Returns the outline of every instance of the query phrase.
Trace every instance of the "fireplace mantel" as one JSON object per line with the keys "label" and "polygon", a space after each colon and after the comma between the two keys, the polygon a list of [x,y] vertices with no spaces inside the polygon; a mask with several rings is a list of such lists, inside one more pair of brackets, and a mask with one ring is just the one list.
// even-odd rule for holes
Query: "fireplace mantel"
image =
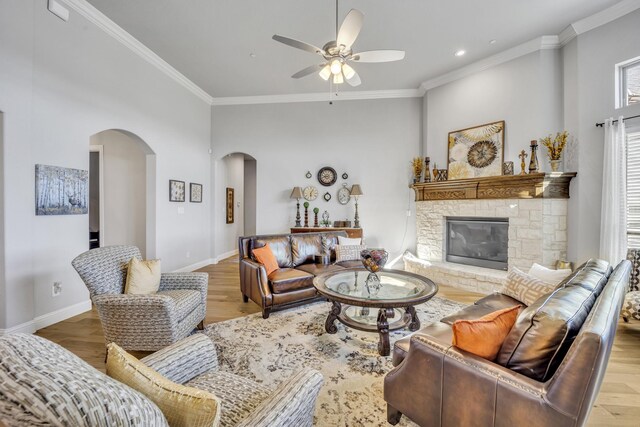
{"label": "fireplace mantel", "polygon": [[446,200],[487,199],[536,199],[543,198],[547,199],[554,198],[565,199],[569,198],[569,188],[571,179],[578,174],[574,172],[553,172],[551,173],[543,173],[463,179],[447,181],[424,183],[418,183],[411,185],[415,192],[415,201]]}

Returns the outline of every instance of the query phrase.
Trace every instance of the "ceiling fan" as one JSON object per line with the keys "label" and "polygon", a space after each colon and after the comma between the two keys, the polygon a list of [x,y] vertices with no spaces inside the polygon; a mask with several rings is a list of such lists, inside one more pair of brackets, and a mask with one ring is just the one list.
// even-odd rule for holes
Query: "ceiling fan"
{"label": "ceiling fan", "polygon": [[341,84],[345,82],[354,87],[361,84],[361,79],[355,70],[350,66],[349,62],[373,63],[399,61],[405,57],[405,52],[400,50],[377,50],[354,53],[352,47],[363,25],[364,14],[359,10],[351,9],[338,29],[338,1],[336,0],[336,39],[328,42],[321,48],[301,41],[279,35],[273,35],[273,39],[286,45],[319,55],[323,58],[323,63],[312,65],[299,71],[290,77],[297,79],[318,72],[319,76],[326,81],[331,77],[334,84]]}

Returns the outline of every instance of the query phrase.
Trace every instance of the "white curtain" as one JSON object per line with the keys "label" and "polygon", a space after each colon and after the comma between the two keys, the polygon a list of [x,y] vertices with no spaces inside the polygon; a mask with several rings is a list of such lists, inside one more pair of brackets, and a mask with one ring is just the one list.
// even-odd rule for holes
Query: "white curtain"
{"label": "white curtain", "polygon": [[604,160],[603,175],[601,220],[600,243],[600,258],[607,260],[614,266],[626,257],[627,245],[627,205],[626,182],[626,138],[623,117],[619,116],[617,123],[613,123],[613,118],[605,120]]}

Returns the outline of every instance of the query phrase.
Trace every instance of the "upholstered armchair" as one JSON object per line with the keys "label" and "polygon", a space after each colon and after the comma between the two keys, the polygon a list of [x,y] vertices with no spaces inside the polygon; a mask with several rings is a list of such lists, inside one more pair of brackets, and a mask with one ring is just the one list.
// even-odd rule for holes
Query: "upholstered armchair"
{"label": "upholstered armchair", "polygon": [[142,258],[139,249],[134,246],[108,246],[87,251],[74,259],[72,264],[88,288],[92,302],[97,308],[104,332],[106,343],[114,342],[126,350],[145,351],[157,351],[189,335],[197,327],[202,330],[206,311],[208,277],[207,273],[162,273],[158,293],[150,295],[133,295],[123,294],[128,263],[132,257]]}
{"label": "upholstered armchair", "polygon": [[[76,356],[58,345],[38,336],[16,333],[0,337],[0,422],[13,427],[40,425],[58,425],[82,427],[98,427],[119,426],[126,427],[169,426],[163,414],[148,398],[93,368]],[[292,426],[311,427],[317,397],[323,382],[322,374],[312,369],[305,369],[284,380],[277,387],[267,387],[250,379],[219,370],[215,346],[205,334],[195,334],[143,359],[143,363],[175,382],[215,393],[221,403],[220,427],[257,427]]]}
{"label": "upholstered armchair", "polygon": [[629,283],[629,291],[626,295],[624,301],[621,314],[625,322],[629,322],[630,319],[640,320],[640,249],[629,249],[628,252],[627,258],[632,264],[631,275]]}

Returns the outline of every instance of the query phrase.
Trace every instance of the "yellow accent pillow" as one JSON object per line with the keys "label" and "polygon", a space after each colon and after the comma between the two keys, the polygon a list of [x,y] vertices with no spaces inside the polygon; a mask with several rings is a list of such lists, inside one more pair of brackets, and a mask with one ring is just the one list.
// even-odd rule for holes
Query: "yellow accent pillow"
{"label": "yellow accent pillow", "polygon": [[114,343],[110,343],[107,348],[108,354],[106,366],[107,375],[139,392],[144,395],[159,407],[171,427],[195,427],[204,426],[208,427],[217,426],[220,420],[220,403],[216,396],[209,392],[178,384],[171,381],[143,363]]}
{"label": "yellow accent pillow", "polygon": [[145,295],[150,294],[155,294],[159,289],[161,274],[161,265],[160,260],[140,260],[135,256],[128,262],[128,270],[125,285],[125,294]]}

